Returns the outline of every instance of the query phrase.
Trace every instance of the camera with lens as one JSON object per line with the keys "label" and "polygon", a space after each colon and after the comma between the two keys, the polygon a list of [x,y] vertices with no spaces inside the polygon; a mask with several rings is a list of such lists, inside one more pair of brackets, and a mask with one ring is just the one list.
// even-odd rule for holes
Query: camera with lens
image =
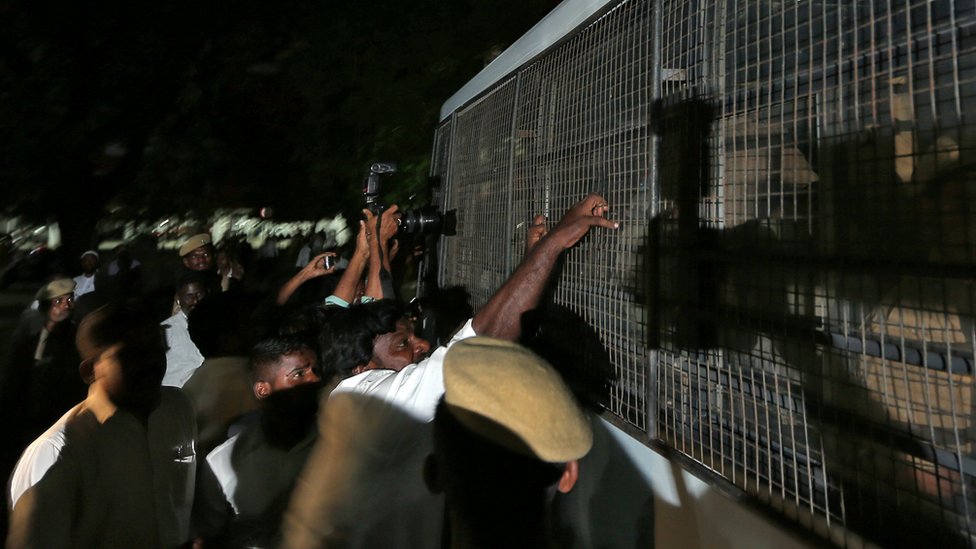
{"label": "camera with lens", "polygon": [[[442,225],[445,218],[436,207],[429,206],[415,209],[402,211],[399,226],[399,233],[406,235],[424,235],[442,233]],[[365,206],[375,215],[379,215],[388,207],[379,200],[381,177],[395,174],[398,166],[392,162],[379,162],[371,165],[363,186],[363,194]]]}

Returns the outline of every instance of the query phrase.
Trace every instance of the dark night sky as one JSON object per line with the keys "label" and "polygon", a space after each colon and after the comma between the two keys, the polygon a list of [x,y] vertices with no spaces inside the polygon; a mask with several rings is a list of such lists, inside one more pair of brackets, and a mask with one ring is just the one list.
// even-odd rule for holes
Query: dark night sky
{"label": "dark night sky", "polygon": [[13,194],[4,212],[59,220],[68,246],[75,239],[87,238],[108,204],[123,206],[128,215],[205,214],[213,208],[272,206],[284,218],[317,217],[356,207],[362,170],[372,161],[389,158],[402,164],[397,186],[404,195],[423,188],[439,105],[483,66],[484,55],[494,46],[512,43],[559,2],[530,0],[501,5],[485,0],[449,0],[357,2],[293,1],[279,4],[261,1],[77,2],[13,0],[0,6],[4,28],[0,36],[0,172],[3,187]]}

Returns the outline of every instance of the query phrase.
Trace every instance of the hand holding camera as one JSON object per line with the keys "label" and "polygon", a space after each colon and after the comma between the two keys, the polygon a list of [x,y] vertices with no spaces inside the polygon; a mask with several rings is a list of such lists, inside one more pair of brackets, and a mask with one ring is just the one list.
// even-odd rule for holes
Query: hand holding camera
{"label": "hand holding camera", "polygon": [[[377,243],[381,245],[385,245],[389,243],[391,239],[397,235],[401,221],[401,215],[398,211],[398,206],[394,204],[378,212],[375,212],[368,209],[363,210],[365,222],[366,237],[371,246]],[[377,217],[379,217],[379,223],[377,223]]]}
{"label": "hand holding camera", "polygon": [[330,274],[335,271],[336,255],[334,252],[325,252],[314,257],[303,269],[305,278],[313,278]]}
{"label": "hand holding camera", "polygon": [[[397,228],[401,234],[414,236],[440,233],[443,217],[435,207],[427,207],[404,211],[397,214]],[[379,215],[397,206],[387,206],[380,200],[381,186],[381,178],[391,176],[397,172],[397,164],[392,162],[381,162],[372,164],[364,181],[362,189],[365,209],[375,215]],[[367,220],[367,227],[372,230]]]}
{"label": "hand holding camera", "polygon": [[335,271],[337,255],[332,252],[325,252],[314,257],[297,273],[282,286],[278,293],[276,300],[277,305],[284,305],[299,286],[310,279],[333,273]]}

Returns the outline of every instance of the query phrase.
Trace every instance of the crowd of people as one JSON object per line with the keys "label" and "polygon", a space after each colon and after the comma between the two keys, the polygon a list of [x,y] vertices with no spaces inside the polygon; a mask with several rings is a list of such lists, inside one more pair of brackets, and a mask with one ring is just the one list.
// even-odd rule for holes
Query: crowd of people
{"label": "crowd of people", "polygon": [[437,333],[420,330],[425,313],[396,299],[392,282],[399,218],[395,205],[381,213],[366,212],[347,258],[337,250],[309,253],[287,281],[261,281],[229,248],[216,248],[207,232],[190,237],[172,257],[174,282],[150,290],[138,282],[138,260],[125,253],[102,271],[97,250],[81,254],[78,277],[58,276],[41,286],[12,337],[8,365],[0,375],[0,411],[9,441],[2,465],[9,474],[7,547],[528,547],[589,546],[590,516],[557,505],[587,471],[578,464],[593,447],[593,398],[606,378],[587,384],[565,371],[558,353],[548,355],[553,365],[528,348],[530,314],[539,308],[561,255],[594,228],[614,230],[605,199],[592,193],[574,206],[550,229],[541,215],[529,226],[523,261],[480,310],[455,327],[444,309],[465,310],[465,302],[441,307]]}

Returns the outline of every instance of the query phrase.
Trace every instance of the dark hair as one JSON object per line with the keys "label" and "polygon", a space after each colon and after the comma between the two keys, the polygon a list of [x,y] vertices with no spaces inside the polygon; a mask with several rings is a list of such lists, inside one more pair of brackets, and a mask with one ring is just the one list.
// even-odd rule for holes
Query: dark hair
{"label": "dark hair", "polygon": [[259,330],[253,315],[255,308],[253,300],[244,294],[237,292],[221,292],[200,301],[188,317],[188,330],[191,339],[205,358],[220,356],[245,356],[253,345]]}
{"label": "dark hair", "polygon": [[316,339],[328,317],[332,314],[344,311],[339,307],[327,306],[320,304],[313,304],[297,307],[282,308],[282,312],[278,315],[277,330],[277,335],[300,335],[307,338]]}
{"label": "dark hair", "polygon": [[323,369],[333,369],[343,378],[348,377],[357,366],[367,364],[372,358],[374,340],[376,336],[397,331],[396,323],[405,316],[404,307],[392,300],[380,300],[365,304],[355,304],[344,310],[340,310],[326,318],[319,335],[320,364]]}
{"label": "dark hair", "polygon": [[230,260],[238,262],[246,268],[252,262],[253,256],[253,249],[248,242],[240,237],[235,236],[231,236],[215,248],[215,254],[225,253]]}
{"label": "dark hair", "polygon": [[166,354],[167,346],[163,329],[149,312],[149,308],[143,303],[134,302],[108,305],[92,313],[92,321],[78,338],[86,338],[92,347],[103,349],[118,343],[124,344],[116,355],[122,371],[122,392],[118,395],[113,395],[113,402],[118,406],[144,418],[157,404],[162,380],[166,370]]}
{"label": "dark hair", "polygon": [[440,479],[447,496],[448,505],[483,547],[535,546],[525,542],[546,536],[548,506],[553,494],[553,487],[563,474],[560,466],[517,453],[490,441],[466,428],[451,412],[442,398],[437,407],[433,424],[434,445]]}
{"label": "dark hair", "polygon": [[209,288],[208,284],[210,283],[211,279],[207,274],[199,271],[185,270],[179,279],[176,286],[177,292],[184,287],[190,284],[195,283],[199,284],[205,287]]}
{"label": "dark hair", "polygon": [[522,336],[519,342],[543,358],[556,369],[582,407],[598,414],[603,412],[610,402],[610,389],[615,379],[615,370],[609,354],[594,328],[575,312],[562,305],[550,303],[524,314],[522,318]]}
{"label": "dark hair", "polygon": [[313,345],[303,338],[294,336],[275,336],[260,341],[252,350],[250,356],[250,369],[253,381],[264,380],[281,364],[281,357],[305,350],[314,350]]}

